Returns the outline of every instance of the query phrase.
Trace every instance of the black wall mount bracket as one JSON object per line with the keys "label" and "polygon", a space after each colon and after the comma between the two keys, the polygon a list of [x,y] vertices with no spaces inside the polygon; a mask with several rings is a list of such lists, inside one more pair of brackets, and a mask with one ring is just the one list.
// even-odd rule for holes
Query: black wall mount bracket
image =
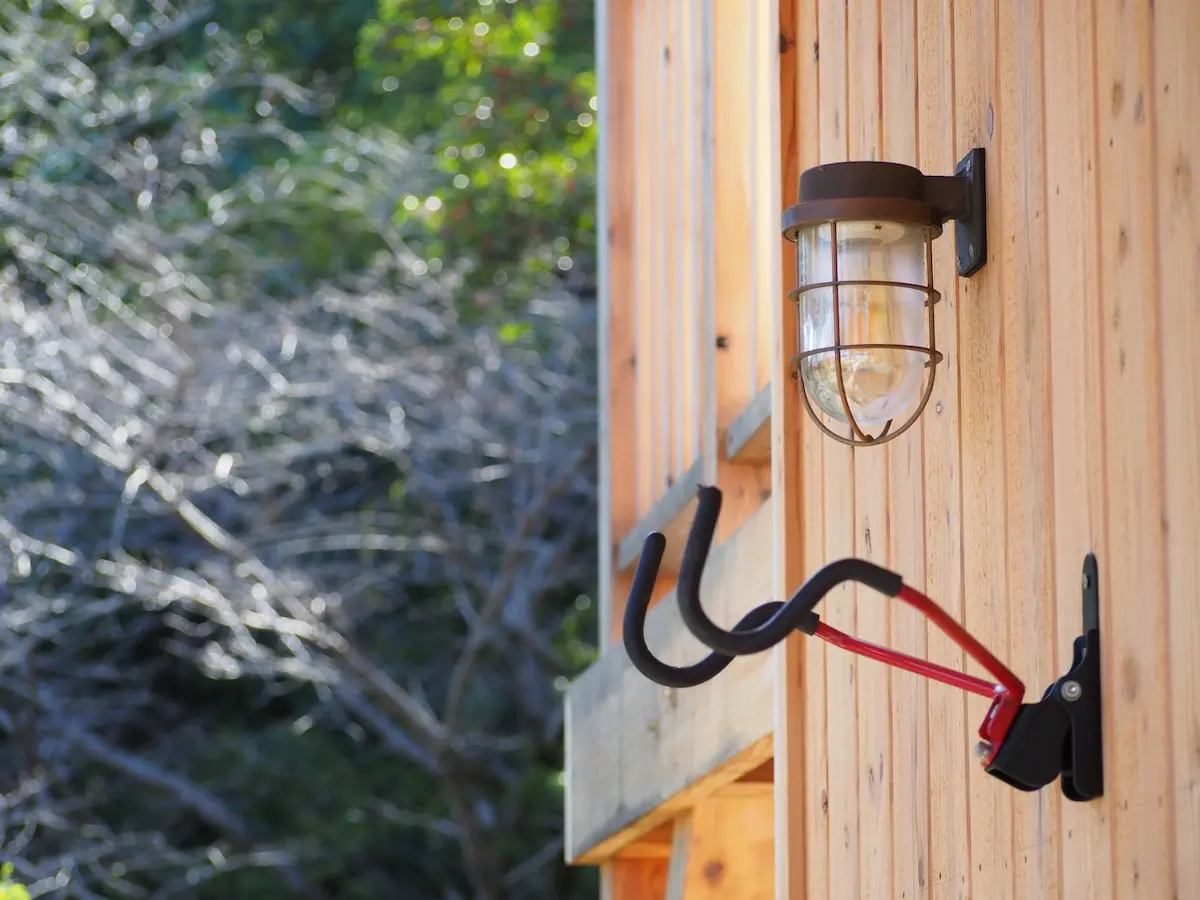
{"label": "black wall mount bracket", "polygon": [[985,153],[982,148],[974,148],[957,163],[955,175],[967,178],[967,212],[955,219],[956,259],[956,271],[960,277],[969,277],[977,272],[987,260],[987,227]]}
{"label": "black wall mount bracket", "polygon": [[1083,632],[1074,641],[1073,661],[1069,671],[1051,685],[1037,703],[1022,705],[1007,737],[985,771],[1022,791],[1035,791],[1061,777],[1061,788],[1067,799],[1084,802],[1103,796],[1103,747],[1098,566],[1095,556],[1089,553],[1084,560],[1082,579],[1083,605]]}

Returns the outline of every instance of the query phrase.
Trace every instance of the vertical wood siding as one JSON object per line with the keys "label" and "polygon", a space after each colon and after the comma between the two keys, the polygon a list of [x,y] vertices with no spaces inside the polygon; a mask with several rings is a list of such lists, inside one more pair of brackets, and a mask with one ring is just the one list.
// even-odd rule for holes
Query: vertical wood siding
{"label": "vertical wood siding", "polygon": [[[849,898],[1200,898],[1200,554],[1200,186],[1200,8],[1191,0],[922,0],[789,0],[797,83],[780,112],[784,133],[797,133],[784,173],[843,159],[889,159],[945,174],[974,145],[987,148],[989,260],[971,280],[954,277],[952,228],[934,246],[938,346],[947,354],[932,399],[917,426],[885,447],[852,451],[804,429],[802,510],[807,573],[851,553],[895,569],[960,619],[1025,681],[1032,699],[1067,668],[1081,621],[1081,566],[1085,552],[1096,551],[1100,562],[1105,705],[1106,797],[1091,804],[1068,803],[1056,786],[1033,794],[1016,792],[984,774],[968,752],[987,701],[835,650],[806,644],[800,671],[803,737],[784,764],[802,771],[801,839],[805,876],[780,885],[780,896]],[[889,606],[874,592],[846,587],[825,601],[832,626],[961,667],[963,654],[909,610]]]}

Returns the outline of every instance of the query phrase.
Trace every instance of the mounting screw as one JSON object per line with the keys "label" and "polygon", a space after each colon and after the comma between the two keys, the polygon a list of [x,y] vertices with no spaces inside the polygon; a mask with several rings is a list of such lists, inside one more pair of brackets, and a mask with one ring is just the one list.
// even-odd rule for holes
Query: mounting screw
{"label": "mounting screw", "polygon": [[976,756],[984,760],[991,752],[992,746],[989,742],[981,741],[975,745],[974,751]]}
{"label": "mounting screw", "polygon": [[1089,590],[1091,585],[1089,573],[1084,573],[1082,577],[1082,588],[1085,590]]}
{"label": "mounting screw", "polygon": [[1077,681],[1069,680],[1062,685],[1061,692],[1063,698],[1070,702],[1076,701],[1081,697],[1083,692],[1081,686]]}

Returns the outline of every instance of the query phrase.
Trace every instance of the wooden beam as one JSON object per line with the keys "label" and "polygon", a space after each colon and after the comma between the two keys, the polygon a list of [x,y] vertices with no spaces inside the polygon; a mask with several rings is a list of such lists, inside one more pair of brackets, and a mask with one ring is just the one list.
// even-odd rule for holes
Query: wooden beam
{"label": "wooden beam", "polygon": [[669,863],[669,859],[618,858],[608,865],[602,875],[601,896],[603,900],[659,900],[665,896]]}
{"label": "wooden beam", "polygon": [[678,821],[666,889],[666,900],[723,900],[732,896],[742,900],[771,900],[774,896],[774,831],[773,800],[770,785],[747,785],[758,790],[745,790],[714,796],[698,804]]}
{"label": "wooden beam", "polygon": [[[612,647],[570,686],[565,700],[566,762],[566,858],[571,863],[593,865],[612,857],[696,802],[762,765],[773,755],[773,668],[769,652],[737,659],[714,680],[694,688],[675,691],[650,682],[630,664],[623,647]],[[770,597],[773,505],[769,499],[729,540],[713,549],[705,574],[705,608],[717,624],[730,628],[744,613]],[[707,652],[683,625],[671,594],[647,616],[646,639],[650,648],[666,662],[677,665],[697,661]]]}
{"label": "wooden beam", "polygon": [[771,412],[772,408],[771,387],[770,382],[758,392],[747,407],[731,422],[725,434],[724,453],[726,459],[733,462],[769,465],[771,458]]}
{"label": "wooden beam", "polygon": [[619,572],[631,569],[639,560],[645,535],[659,530],[667,537],[667,546],[661,565],[662,571],[670,573],[678,572],[683,550],[695,512],[697,491],[701,484],[702,465],[698,460],[686,472],[633,528],[621,539],[617,548],[616,561]]}

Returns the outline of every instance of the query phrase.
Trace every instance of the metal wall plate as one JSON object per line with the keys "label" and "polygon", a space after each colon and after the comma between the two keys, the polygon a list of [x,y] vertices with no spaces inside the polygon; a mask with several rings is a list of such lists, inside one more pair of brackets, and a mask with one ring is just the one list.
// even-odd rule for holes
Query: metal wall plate
{"label": "metal wall plate", "polygon": [[974,148],[956,165],[955,174],[967,177],[969,182],[970,215],[955,221],[957,274],[962,277],[970,277],[984,265],[987,257],[987,222],[985,152],[983,148]]}

